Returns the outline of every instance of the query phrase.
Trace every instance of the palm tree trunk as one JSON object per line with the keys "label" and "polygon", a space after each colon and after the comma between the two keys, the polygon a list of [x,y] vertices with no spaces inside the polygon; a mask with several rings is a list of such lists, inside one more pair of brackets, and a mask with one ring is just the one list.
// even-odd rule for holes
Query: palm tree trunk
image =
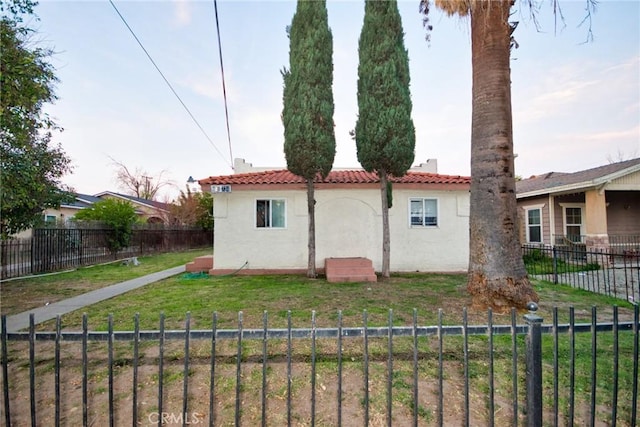
{"label": "palm tree trunk", "polygon": [[382,258],[382,269],[381,274],[383,279],[387,279],[390,278],[390,242],[389,219],[388,186],[388,178],[385,170],[379,170],[378,173],[380,178],[381,192],[382,212],[383,234],[383,243],[382,247],[383,251]]}
{"label": "palm tree trunk", "polygon": [[317,276],[315,260],[316,256],[315,237],[315,211],[314,180],[308,178],[306,182],[307,186],[308,221],[308,266],[307,277],[312,278],[316,278]]}
{"label": "palm tree trunk", "polygon": [[477,2],[471,13],[473,85],[472,115],[470,217],[470,252],[468,290],[473,299],[473,305],[479,308],[491,307],[498,311],[507,311],[512,307],[523,309],[529,301],[538,301],[538,297],[530,284],[523,261],[517,229],[511,100],[510,62],[510,26],[508,22],[511,0],[500,0],[487,2]]}

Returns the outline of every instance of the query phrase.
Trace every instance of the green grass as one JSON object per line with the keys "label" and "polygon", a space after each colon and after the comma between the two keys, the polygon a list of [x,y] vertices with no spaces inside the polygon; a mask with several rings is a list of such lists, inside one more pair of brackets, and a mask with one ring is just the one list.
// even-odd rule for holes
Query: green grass
{"label": "green grass", "polygon": [[[165,329],[184,329],[186,313],[190,312],[192,329],[211,329],[213,312],[217,312],[219,329],[238,327],[238,312],[243,311],[243,328],[262,329],[265,310],[269,329],[286,327],[288,309],[295,327],[311,327],[311,312],[316,311],[317,327],[336,327],[338,310],[342,310],[344,326],[362,326],[363,310],[367,310],[369,326],[387,326],[389,321],[389,309],[393,309],[393,324],[410,326],[416,308],[420,325],[437,325],[439,308],[443,307],[443,324],[462,324],[462,308],[469,305],[465,275],[429,274],[401,274],[381,283],[328,283],[322,279],[313,280],[300,276],[260,276],[196,277],[185,274],[164,280],[86,308],[90,330],[107,330],[107,316],[113,312],[115,330],[133,330],[133,317],[139,312],[141,329],[158,329],[160,312],[165,313]],[[488,416],[488,354],[494,357],[495,394],[502,408],[509,408],[512,397],[512,362],[511,335],[495,335],[493,351],[488,348],[488,336],[469,336],[469,372],[472,410],[483,420]],[[532,281],[541,299],[539,314],[547,325],[552,322],[553,307],[558,307],[558,322],[566,324],[570,305],[574,308],[576,323],[589,323],[593,305],[600,321],[612,321],[612,305],[618,304],[620,321],[630,321],[632,305],[624,301],[542,281]],[[420,421],[431,425],[437,417],[435,394],[439,373],[437,336],[419,337],[419,376],[422,388],[418,410]],[[395,416],[407,420],[413,410],[412,389],[412,338],[394,338],[394,367],[392,386]],[[612,333],[598,333],[597,386],[598,421],[609,422],[613,395]],[[383,418],[386,406],[386,360],[388,348],[387,338],[371,338],[369,343],[371,396],[371,413]],[[446,390],[457,390],[457,394],[445,396],[445,413],[454,402],[459,407],[463,368],[462,336],[445,336],[443,342],[443,379]],[[246,339],[242,343],[243,375],[241,388],[248,403],[243,408],[258,408],[256,389],[260,390],[262,341]],[[344,395],[345,405],[361,409],[359,403],[362,380],[362,338],[343,339],[343,349],[345,386],[350,383],[353,391]],[[590,332],[576,335],[575,379],[576,405],[589,408],[591,371]],[[334,402],[330,395],[337,373],[335,340],[319,339],[317,345],[318,398]],[[626,416],[630,413],[632,359],[632,333],[621,331],[618,399],[620,413]],[[309,340],[295,340],[294,348],[293,402],[309,401],[310,344]],[[237,341],[223,340],[218,343],[217,352],[219,359],[216,389],[230,400],[235,388],[235,360]],[[281,402],[285,393],[283,354],[286,350],[286,341],[273,339],[268,342],[268,364],[269,397]],[[166,342],[164,384],[180,388],[183,372],[181,361],[184,357],[183,342]],[[545,413],[550,413],[553,402],[553,336],[543,335],[543,378]],[[560,375],[560,413],[567,414],[569,369],[568,338],[567,333],[559,335]],[[190,355],[196,362],[188,373],[193,381],[208,380],[207,372],[210,343],[205,341],[192,341]],[[95,359],[93,383],[105,382],[105,343],[90,343],[91,360]],[[517,336],[519,405],[525,401],[524,336]],[[131,368],[131,343],[119,343],[115,353],[119,373]],[[156,341],[141,343],[143,366],[156,364]],[[62,316],[63,329],[80,330],[82,311]],[[488,312],[468,309],[469,324],[487,324]],[[493,325],[510,324],[511,316],[493,313]],[[497,415],[497,425],[510,422],[506,415]],[[41,330],[54,330],[53,322],[37,326]],[[233,408],[232,401],[223,400],[221,408]],[[159,379],[154,371],[149,378],[155,384]],[[522,313],[517,313],[517,323],[523,324]]]}
{"label": "green grass", "polygon": [[[540,250],[534,249],[525,254],[523,257],[528,274],[533,275],[550,274],[554,274],[554,259],[544,254]],[[601,266],[597,263],[589,263],[581,262],[575,263],[567,262],[562,259],[556,259],[555,264],[557,274],[570,273],[588,271],[600,270]]]}
{"label": "green grass", "polygon": [[136,266],[119,262],[83,267],[73,271],[29,277],[4,282],[0,284],[1,305],[0,313],[10,315],[25,311],[100,288],[174,267],[191,262],[195,257],[212,253],[210,249],[196,250],[139,257],[140,264]]}
{"label": "green grass", "polygon": [[[318,327],[336,327],[338,310],[342,310],[344,326],[361,326],[363,321],[363,311],[367,310],[369,325],[383,326],[388,324],[389,309],[393,310],[393,325],[411,325],[413,309],[417,309],[420,324],[437,325],[438,308],[443,307],[443,324],[460,324],[462,320],[462,308],[471,304],[465,290],[466,279],[464,275],[431,274],[411,275],[395,275],[389,282],[369,283],[329,283],[321,279],[311,279],[301,276],[244,276],[214,277],[206,276],[195,278],[185,274],[154,283],[121,296],[87,307],[83,310],[62,316],[63,328],[80,329],[83,311],[89,315],[89,329],[106,330],[108,314],[114,313],[114,329],[133,330],[133,317],[139,312],[141,329],[158,329],[160,312],[165,314],[165,327],[169,329],[184,328],[186,313],[191,312],[191,329],[207,329],[211,327],[212,312],[217,312],[219,328],[238,327],[238,312],[243,312],[243,328],[263,328],[263,313],[267,311],[269,327],[286,327],[287,313],[290,309],[294,327],[308,327],[311,323],[311,313],[315,310]],[[597,312],[602,319],[611,320],[611,305],[618,304],[622,313],[629,313],[632,306],[628,302],[563,285],[556,285],[540,281],[533,281],[541,300],[539,313],[547,322],[551,321],[553,307],[575,306],[576,322],[589,321],[592,306],[602,307]],[[487,323],[487,312],[476,312],[469,310],[469,322]],[[510,316],[494,314],[494,323],[510,323]],[[568,321],[568,310],[559,310],[559,322]],[[48,322],[39,329],[53,329],[53,322]],[[522,324],[522,316],[518,313],[518,322]]]}

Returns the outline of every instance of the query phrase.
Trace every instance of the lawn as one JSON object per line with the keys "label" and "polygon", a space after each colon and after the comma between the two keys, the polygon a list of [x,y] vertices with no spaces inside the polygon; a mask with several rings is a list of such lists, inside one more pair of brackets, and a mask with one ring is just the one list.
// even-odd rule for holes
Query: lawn
{"label": "lawn", "polygon": [[[64,316],[63,327],[67,329],[79,329],[83,312],[88,313],[90,329],[105,330],[107,315],[114,314],[114,328],[132,330],[134,314],[139,313],[142,328],[157,329],[160,312],[165,314],[167,328],[182,328],[187,311],[191,313],[192,327],[207,327],[215,310],[223,327],[237,326],[238,312],[242,311],[246,327],[262,327],[263,312],[267,311],[270,327],[281,327],[285,325],[287,311],[291,310],[294,326],[309,327],[312,311],[316,312],[318,326],[336,326],[337,312],[341,309],[345,325],[360,326],[364,309],[368,312],[369,322],[374,325],[386,325],[389,309],[394,310],[394,324],[409,324],[414,308],[418,310],[419,323],[436,325],[438,308],[443,308],[443,323],[448,324],[461,324],[462,307],[470,306],[470,299],[466,293],[466,276],[461,274],[425,274],[411,273],[394,275],[389,281],[374,283],[328,283],[323,278],[315,279],[292,275],[252,276],[213,276],[193,274],[181,274]],[[70,272],[12,280],[0,284],[1,313],[10,315],[116,283],[183,264],[200,255],[208,254],[210,250],[200,250],[141,257],[139,266],[127,265],[120,262],[82,268]],[[622,319],[629,318],[632,306],[628,302],[561,285],[534,280],[533,283],[540,297],[538,314],[550,323],[553,307],[559,307],[560,322],[568,320],[567,306],[575,307],[576,321],[590,322],[591,306],[598,306],[598,319],[611,321],[611,305],[620,305]],[[469,309],[469,323],[487,323],[487,312]],[[510,323],[509,315],[493,314],[494,323]],[[51,329],[54,323],[48,322],[39,329]],[[518,313],[520,323],[524,313]]]}
{"label": "lawn", "polygon": [[[139,312],[141,329],[157,329],[160,313],[164,313],[167,328],[183,328],[187,311],[191,313],[192,327],[208,328],[213,311],[217,312],[221,327],[236,327],[239,311],[243,312],[245,327],[261,328],[263,313],[267,311],[270,327],[285,327],[288,309],[292,314],[295,327],[306,327],[310,325],[312,311],[316,312],[317,326],[326,327],[335,326],[338,310],[342,311],[344,325],[361,326],[363,310],[367,310],[371,325],[386,325],[388,321],[388,310],[393,309],[395,324],[408,325],[412,318],[413,308],[417,309],[420,324],[436,325],[439,307],[443,309],[443,323],[448,324],[461,324],[462,308],[470,305],[470,299],[466,293],[466,276],[458,274],[410,274],[394,275],[388,282],[368,283],[329,283],[322,279],[311,279],[301,276],[239,276],[217,277],[183,274],[153,284],[86,308],[91,329],[106,330],[106,317],[113,313],[115,329],[133,330],[133,317]],[[625,301],[598,295],[566,286],[533,281],[541,300],[538,314],[550,323],[554,305],[560,307],[560,321],[568,320],[568,306],[573,305],[577,321],[590,322],[591,306],[598,306],[598,318],[611,321],[612,304],[620,305],[621,318],[629,318],[632,305]],[[62,320],[65,328],[80,328],[82,312],[76,312],[64,316]],[[469,323],[487,324],[487,311],[469,310]],[[493,314],[494,323],[510,323],[510,315]],[[52,329],[54,323],[50,322],[44,328]]]}
{"label": "lawn", "polygon": [[[565,261],[562,257],[554,259],[548,255],[549,251],[544,252],[538,249],[530,249],[524,256],[525,266],[529,275],[554,274],[573,273],[587,271],[600,270],[602,267],[596,262],[587,262],[583,260],[573,263]],[[569,255],[561,251],[561,255]]]}
{"label": "lawn", "polygon": [[210,249],[196,250],[139,257],[140,265],[135,266],[131,264],[126,265],[121,261],[93,266],[82,267],[74,271],[32,276],[0,282],[0,313],[10,315],[36,308],[46,304],[55,302],[110,285],[173,267],[183,265],[198,256],[212,253]]}
{"label": "lawn", "polygon": [[[401,274],[379,283],[328,283],[323,279],[310,279],[300,276],[209,277],[205,275],[181,274],[86,308],[90,330],[107,330],[107,317],[112,313],[115,330],[133,330],[133,317],[139,313],[141,330],[158,330],[160,313],[165,313],[165,329],[184,329],[186,313],[190,312],[190,329],[212,329],[212,313],[217,315],[219,329],[238,328],[238,313],[242,310],[243,328],[263,329],[265,314],[269,328],[285,328],[289,310],[294,328],[310,327],[313,311],[318,327],[336,327],[340,309],[344,326],[362,326],[363,310],[367,311],[369,326],[387,326],[392,308],[394,325],[411,325],[414,308],[420,325],[436,325],[441,307],[443,324],[461,324],[463,308],[471,302],[465,291],[465,274]],[[286,387],[286,342],[271,339],[267,345],[267,371],[262,371],[262,340],[243,341],[241,377],[236,373],[237,342],[221,339],[216,350],[217,424],[233,423],[235,403],[236,379],[241,378],[242,418],[245,425],[260,423],[260,393],[265,372],[269,425],[280,425],[284,422]],[[511,336],[494,336],[492,350],[487,336],[469,336],[468,370],[471,401],[471,425],[486,424],[489,418],[489,353],[494,357],[493,371],[497,426],[511,423],[512,382],[511,367],[512,359]],[[619,364],[615,372],[612,333],[598,333],[596,420],[610,425],[614,392],[612,374],[618,372],[618,425],[629,425],[633,360],[633,335],[628,331],[619,333]],[[558,322],[565,323],[573,306],[576,323],[589,323],[594,305],[599,321],[611,322],[614,303],[618,305],[620,322],[632,319],[632,304],[566,286],[533,281],[540,298],[539,314],[547,325],[552,322],[554,307],[558,307]],[[444,424],[460,424],[462,417],[463,363],[462,336],[446,336],[443,343],[443,385],[445,393]],[[420,425],[433,425],[438,417],[439,346],[437,336],[419,339]],[[316,380],[318,425],[335,425],[336,361],[336,342],[331,339],[318,339]],[[392,381],[394,421],[402,425],[411,419],[413,374],[410,338],[393,339],[394,360]],[[342,405],[349,421],[345,425],[362,425],[362,338],[354,338],[343,342],[344,360],[342,375],[345,391]],[[380,337],[369,342],[370,425],[385,424],[388,341]],[[199,414],[207,414],[210,378],[211,341],[193,340],[190,349],[188,379],[190,389],[189,408]],[[310,367],[310,341],[302,339],[293,343],[292,405],[295,425],[309,425]],[[588,423],[592,372],[591,333],[576,334],[575,361],[576,424]],[[144,424],[157,406],[159,344],[157,340],[140,343],[140,401],[139,421]],[[185,343],[171,340],[164,344],[163,385],[167,394],[165,410],[179,412],[183,382]],[[99,423],[105,421],[107,388],[106,343],[91,342],[89,346],[91,413]],[[117,422],[130,423],[132,344],[128,341],[114,343]],[[63,420],[77,422],[79,355],[79,343],[63,343],[62,354],[71,359],[63,364],[63,395],[76,403],[68,405]],[[559,413],[563,424],[569,411],[569,335],[559,334]],[[550,422],[553,405],[553,335],[543,335],[544,398],[545,420]],[[26,343],[13,343],[17,346],[10,351],[16,392],[28,393],[28,376],[24,357]],[[43,391],[51,383],[53,360],[51,343],[41,342],[36,355]],[[519,419],[524,423],[524,336],[517,336]],[[81,330],[82,311],[62,316],[62,329]],[[488,311],[468,309],[469,324],[488,324]],[[510,315],[492,314],[492,324],[511,324]],[[15,400],[16,412],[27,411],[26,401]],[[112,270],[131,273],[131,266],[113,265]],[[38,330],[54,330],[53,321],[38,326]],[[44,397],[41,404],[51,410],[51,404]],[[523,324],[522,313],[517,313],[517,322]]]}

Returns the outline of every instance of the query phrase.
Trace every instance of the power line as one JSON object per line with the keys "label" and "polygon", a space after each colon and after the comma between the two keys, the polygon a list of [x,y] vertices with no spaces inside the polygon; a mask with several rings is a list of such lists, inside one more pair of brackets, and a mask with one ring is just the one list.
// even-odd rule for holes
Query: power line
{"label": "power line", "polygon": [[[146,55],[147,57],[161,76],[167,85],[200,130],[213,147],[224,160],[224,155],[218,148],[183,101],[171,84],[162,72],[156,63],[146,49],[135,33],[129,25],[126,20],[115,5],[112,0],[108,0],[120,18]],[[226,108],[226,97],[225,99],[225,110]],[[232,163],[230,163],[231,168],[233,169]]]}
{"label": "power line", "polygon": [[225,111],[226,125],[230,157],[232,162],[233,162],[232,148],[230,134],[230,130],[227,99],[224,72],[221,41],[220,33],[220,29],[218,17],[217,0],[214,0],[214,6],[215,14],[218,45],[220,64],[222,84]]}

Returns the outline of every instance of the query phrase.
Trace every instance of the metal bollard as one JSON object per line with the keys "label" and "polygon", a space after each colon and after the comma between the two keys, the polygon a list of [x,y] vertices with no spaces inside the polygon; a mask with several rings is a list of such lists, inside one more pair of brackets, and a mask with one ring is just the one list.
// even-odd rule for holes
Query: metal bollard
{"label": "metal bollard", "polygon": [[537,303],[531,302],[526,305],[529,313],[524,316],[528,329],[526,341],[526,392],[527,426],[532,427],[542,427],[542,363],[541,330],[542,318],[536,314],[538,307]]}

